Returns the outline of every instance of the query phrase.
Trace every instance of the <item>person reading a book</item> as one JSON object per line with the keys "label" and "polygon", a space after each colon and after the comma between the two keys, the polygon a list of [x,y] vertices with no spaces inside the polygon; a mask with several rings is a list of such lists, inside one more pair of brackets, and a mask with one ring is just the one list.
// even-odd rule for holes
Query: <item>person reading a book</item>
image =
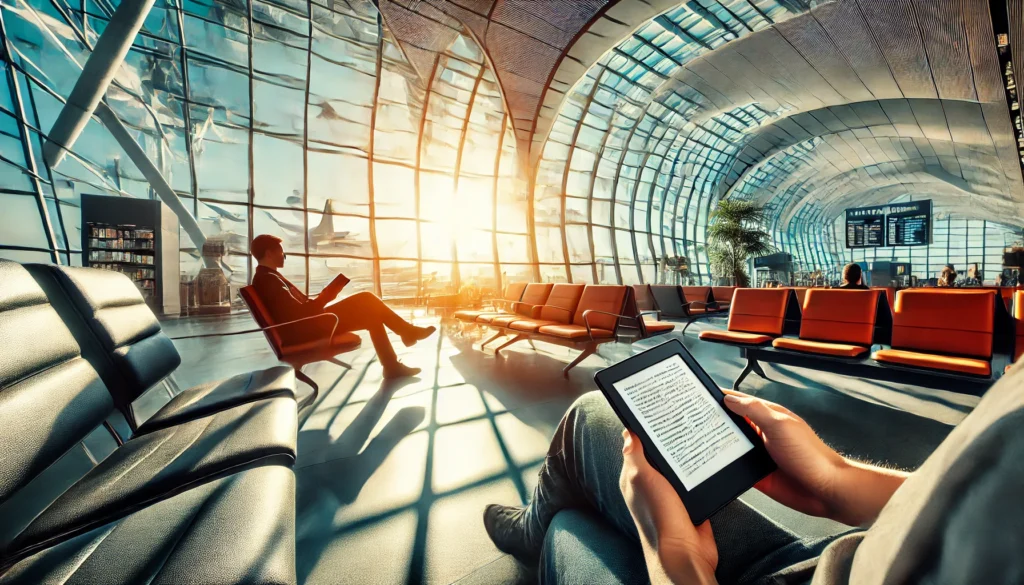
{"label": "person reading a book", "polygon": [[[437,328],[416,326],[399,316],[378,297],[370,292],[360,292],[335,301],[350,279],[339,273],[316,297],[308,297],[284,277],[278,270],[284,266],[285,255],[281,238],[265,234],[254,238],[251,244],[251,253],[258,262],[252,282],[254,291],[270,313],[270,318],[277,324],[331,312],[339,318],[336,332],[368,331],[378,358],[383,366],[385,380],[417,375],[422,369],[401,364],[386,332],[386,328],[399,335],[406,346],[411,346],[433,334]],[[332,324],[313,320],[306,326],[286,327],[280,334],[290,343],[302,343],[316,340],[330,334]]]}

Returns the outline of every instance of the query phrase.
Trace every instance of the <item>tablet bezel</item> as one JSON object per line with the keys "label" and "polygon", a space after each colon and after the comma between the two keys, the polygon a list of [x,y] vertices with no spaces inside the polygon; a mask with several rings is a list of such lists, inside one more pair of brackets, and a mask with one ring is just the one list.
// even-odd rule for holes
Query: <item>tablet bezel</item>
{"label": "tablet bezel", "polygon": [[[723,507],[751,488],[758,482],[776,469],[776,465],[768,453],[761,438],[750,424],[743,418],[729,410],[724,404],[724,393],[678,339],[673,339],[600,371],[595,376],[595,381],[625,426],[631,430],[639,437],[647,460],[664,475],[679,495],[694,524],[699,525]],[[686,489],[665,458],[664,458],[612,384],[679,354],[679,356],[753,444],[754,448],[690,490]]]}

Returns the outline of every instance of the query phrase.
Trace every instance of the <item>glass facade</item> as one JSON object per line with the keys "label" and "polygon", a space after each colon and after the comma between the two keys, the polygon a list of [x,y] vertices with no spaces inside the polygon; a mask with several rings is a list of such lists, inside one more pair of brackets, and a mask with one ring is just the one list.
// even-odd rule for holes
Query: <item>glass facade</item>
{"label": "glass facade", "polygon": [[[107,94],[106,100],[197,219],[207,237],[227,243],[231,284],[244,286],[252,274],[247,242],[265,232],[282,238],[288,255],[284,272],[294,283],[316,291],[339,271],[353,279],[346,293],[370,290],[392,299],[449,291],[466,282],[493,288],[503,274],[516,280],[534,275],[528,235],[526,187],[500,90],[476,42],[462,33],[437,59],[428,79],[414,71],[392,39],[371,1],[273,2],[232,3],[158,0]],[[116,3],[12,0],[3,4],[3,40],[12,59],[2,64],[6,82],[0,100],[2,151],[0,255],[19,260],[81,264],[80,194],[87,193],[151,198],[150,186],[107,131],[93,119],[68,155],[52,170],[42,161],[42,145]],[[181,271],[193,275],[200,269],[200,254],[182,231]]]}
{"label": "glass facade", "polygon": [[[683,3],[643,24],[601,57],[568,92],[535,162],[519,151],[500,85],[473,37],[461,28],[429,72],[411,66],[370,0],[274,0],[226,3],[210,0],[157,0],[105,99],[197,220],[207,237],[226,242],[230,284],[242,286],[251,278],[250,239],[265,232],[283,238],[288,256],[284,272],[296,284],[314,292],[340,271],[353,279],[346,292],[373,291],[388,299],[416,299],[472,286],[493,289],[513,280],[630,284],[680,281],[665,267],[686,257],[690,283],[713,283],[704,233],[714,206],[724,195],[755,200],[767,206],[774,246],[793,255],[800,270],[833,272],[845,262],[883,259],[913,263],[913,273],[925,279],[946,264],[979,263],[991,278],[1013,229],[937,207],[933,245],[914,249],[845,250],[837,205],[809,196],[833,187],[798,181],[833,136],[790,141],[783,154],[755,162],[743,149],[764,141],[761,132],[792,115],[794,107],[729,102],[698,83],[677,81],[684,67],[721,46],[801,14],[808,6],[784,0],[725,0]],[[3,0],[0,33],[6,48],[0,102],[0,257],[81,265],[80,195],[99,194],[156,198],[143,174],[95,118],[60,163],[51,168],[43,158],[42,145],[117,3],[103,0]],[[193,276],[201,266],[200,253],[182,231],[181,272]],[[917,141],[922,165],[938,159],[926,141]],[[910,144],[893,142],[892,165],[904,160]],[[895,166],[897,174],[920,170]]]}

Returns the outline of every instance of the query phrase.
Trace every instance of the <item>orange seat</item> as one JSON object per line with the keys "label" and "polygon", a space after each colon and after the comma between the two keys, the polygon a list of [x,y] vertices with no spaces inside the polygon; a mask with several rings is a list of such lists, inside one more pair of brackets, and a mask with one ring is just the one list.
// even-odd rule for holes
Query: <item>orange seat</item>
{"label": "orange seat", "polygon": [[708,341],[716,341],[747,345],[761,345],[769,343],[774,339],[772,336],[763,334],[749,333],[736,331],[708,330],[700,333],[699,338]]}
{"label": "orange seat", "polygon": [[685,300],[689,303],[697,303],[697,307],[690,306],[688,311],[692,314],[700,314],[714,312],[718,311],[719,309],[708,308],[707,305],[711,303],[712,299],[712,288],[709,286],[683,286],[681,287]]}
{"label": "orange seat", "polygon": [[[590,339],[591,335],[589,335],[586,326],[576,325],[546,325],[541,327],[536,331],[542,334],[573,340],[580,339]],[[611,338],[615,335],[613,331],[599,328],[592,328],[590,332],[594,339],[605,338]]]}
{"label": "orange seat", "polygon": [[990,375],[993,345],[996,292],[989,290],[970,290],[914,289],[901,291],[897,294],[894,315],[891,349],[878,351],[872,357],[878,361],[978,375]]}
{"label": "orange seat", "polygon": [[549,283],[531,283],[526,285],[520,300],[512,304],[512,312],[482,314],[476,318],[476,322],[504,327],[513,321],[524,318],[534,318],[539,316],[539,307],[545,303],[552,289],[553,285]]}
{"label": "orange seat", "polygon": [[885,362],[918,367],[951,371],[980,376],[989,376],[991,372],[991,366],[989,361],[980,359],[942,355],[892,349],[884,349],[875,352],[872,356],[875,360]]}
{"label": "orange seat", "polygon": [[843,357],[857,357],[867,352],[872,342],[880,292],[869,290],[817,289],[805,290],[799,339],[787,338],[776,339],[772,344],[776,348]]}
{"label": "orange seat", "polygon": [[734,292],[727,331],[702,331],[699,338],[703,340],[752,345],[763,344],[782,334],[785,321],[786,310],[790,292],[785,289],[761,289],[739,288]]}
{"label": "orange seat", "polygon": [[674,330],[676,324],[665,322],[644,319],[644,326],[649,334],[658,334]]}
{"label": "orange seat", "polygon": [[728,309],[731,305],[733,294],[737,287],[731,286],[723,286],[719,287],[712,287],[712,294],[716,303],[723,309]]}
{"label": "orange seat", "polygon": [[[506,286],[503,296],[501,300],[508,302],[518,302],[522,297],[527,286],[525,282],[513,283]],[[454,317],[458,320],[472,322],[484,314],[506,314],[502,311],[484,310],[462,310],[454,312]]]}
{"label": "orange seat", "polygon": [[542,326],[549,325],[558,325],[563,323],[553,320],[546,320],[524,319],[512,320],[507,326],[510,329],[530,333],[537,332]]}
{"label": "orange seat", "polygon": [[1013,316],[1015,328],[1014,357],[1014,361],[1018,361],[1024,353],[1024,290],[1018,290],[1014,292],[1013,305]]}
{"label": "orange seat", "polygon": [[595,338],[612,338],[618,326],[619,318],[623,314],[627,293],[627,287],[612,285],[586,285],[576,305],[571,324],[543,326],[539,328],[539,333],[567,339],[583,339],[591,337],[586,333],[588,322]]}
{"label": "orange seat", "polygon": [[841,357],[858,357],[868,352],[868,348],[863,346],[848,344],[823,342],[792,338],[777,338],[772,343],[773,346],[780,349],[785,349]]}

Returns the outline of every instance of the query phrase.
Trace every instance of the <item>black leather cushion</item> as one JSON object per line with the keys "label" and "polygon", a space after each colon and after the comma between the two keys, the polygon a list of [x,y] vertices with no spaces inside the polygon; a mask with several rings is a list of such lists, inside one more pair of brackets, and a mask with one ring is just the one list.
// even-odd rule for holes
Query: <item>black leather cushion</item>
{"label": "black leather cushion", "polygon": [[186,489],[248,466],[267,464],[294,464],[297,430],[297,414],[294,399],[280,397],[249,403],[200,419],[133,438],[115,451],[59,497],[26,528],[0,556],[20,557],[106,523]]}
{"label": "black leather cushion", "polygon": [[268,369],[245,373],[226,379],[201,385],[185,390],[172,399],[136,430],[136,435],[147,433],[211,414],[223,409],[228,405],[237,405],[276,396],[286,396],[294,399],[295,377],[293,368],[289,366],[277,366]]}
{"label": "black leather cushion", "polygon": [[0,577],[0,585],[58,583],[67,585],[128,584],[175,585],[190,583],[213,585],[253,584],[286,585],[296,583],[295,554],[295,482],[292,470],[279,466],[268,466],[240,472],[199,486],[92,530],[21,561]]}
{"label": "black leather cushion", "polygon": [[80,355],[78,344],[64,325],[31,275],[20,264],[0,259],[0,503],[6,499],[84,438],[115,410],[111,398],[94,370]]}
{"label": "black leather cushion", "polygon": [[[73,307],[81,316],[101,346],[112,367],[96,364],[97,368],[119,407],[127,411],[130,404],[144,392],[175,370],[182,361],[171,340],[163,333],[158,321],[131,280],[124,274],[103,270],[45,265],[29,265],[33,273],[48,272],[56,282]],[[70,316],[62,315],[70,323]]]}

